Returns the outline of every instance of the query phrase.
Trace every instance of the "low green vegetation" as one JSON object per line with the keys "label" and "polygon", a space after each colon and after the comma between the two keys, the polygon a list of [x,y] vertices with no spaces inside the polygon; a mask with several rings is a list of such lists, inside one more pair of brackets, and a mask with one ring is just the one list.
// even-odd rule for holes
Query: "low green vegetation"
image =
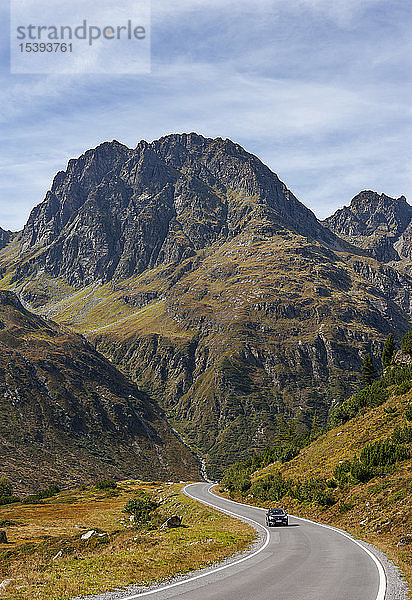
{"label": "low green vegetation", "polygon": [[[391,471],[394,465],[411,457],[412,427],[408,425],[397,426],[390,436],[364,445],[359,454],[340,462],[333,471],[333,477],[288,478],[283,476],[280,470],[264,474],[255,481],[254,474],[273,463],[287,463],[299,455],[300,451],[326,431],[319,430],[311,435],[300,435],[291,422],[284,430],[284,436],[280,435],[273,446],[243,462],[236,463],[226,470],[221,480],[221,487],[229,492],[232,497],[237,495],[253,497],[257,500],[265,502],[270,500],[279,501],[286,497],[302,502],[314,502],[321,506],[330,506],[340,499],[340,494],[332,492],[334,488],[366,482],[377,476],[382,476]],[[394,394],[405,394],[412,388],[412,365],[391,365],[380,379],[365,387],[346,401],[332,412],[330,420],[330,429],[343,424],[355,417],[362,411],[366,411],[383,404]],[[399,410],[393,406],[385,406],[384,414],[395,418]],[[412,412],[412,405],[408,405],[404,412],[405,420],[409,419]]]}
{"label": "low green vegetation", "polygon": [[402,340],[401,345],[401,349],[403,353],[411,357],[412,357],[412,332],[410,332],[405,335]]}
{"label": "low green vegetation", "polygon": [[143,492],[138,495],[128,500],[123,510],[126,513],[132,515],[137,523],[144,524],[148,524],[152,519],[155,510],[159,507],[159,503],[154,500],[152,495],[148,493]]}
{"label": "low green vegetation", "polygon": [[297,479],[285,478],[282,474],[280,470],[257,481],[251,487],[251,492],[254,498],[264,502],[271,501],[280,502],[286,496],[299,502],[314,502],[321,506],[330,506],[335,503],[332,488],[336,487],[335,481],[322,478]]}
{"label": "low green vegetation", "polygon": [[[299,452],[289,459],[284,460],[281,445],[275,444],[264,453],[242,463],[237,463],[226,470],[220,484],[220,493],[235,499],[263,506],[282,505],[293,514],[311,518],[340,527],[380,547],[401,567],[408,581],[412,583],[412,557],[409,544],[410,522],[410,508],[412,497],[412,368],[401,355],[401,362],[395,362],[390,338],[386,348],[386,366],[380,378],[372,380],[360,390],[331,411],[328,428],[316,432],[310,437],[300,437]],[[403,356],[408,348],[404,338],[402,345]],[[273,457],[272,465],[267,463]]]}
{"label": "low green vegetation", "polygon": [[335,467],[334,476],[341,486],[346,483],[364,483],[377,476],[386,475],[395,464],[411,457],[411,451],[408,445],[412,442],[412,426],[396,427],[391,437],[383,441],[379,440],[364,447],[359,456],[351,460],[347,460]]}
{"label": "low green vegetation", "polygon": [[117,488],[117,484],[114,480],[110,479],[105,479],[103,480],[97,481],[95,484],[96,489],[104,491],[107,490],[114,490]]}
{"label": "low green vegetation", "polygon": [[395,365],[388,368],[380,379],[364,387],[336,408],[332,409],[329,420],[332,428],[341,425],[356,416],[362,411],[379,406],[388,400],[392,394],[400,394],[407,393],[412,387],[412,365]]}
{"label": "low green vegetation", "polygon": [[32,504],[37,503],[45,499],[50,498],[56,495],[60,492],[60,488],[55,484],[53,484],[48,487],[35,493],[36,494],[31,494],[25,497],[22,501],[23,504]]}
{"label": "low green vegetation", "polygon": [[11,482],[5,477],[0,477],[0,506],[14,503],[20,501],[19,497],[13,494],[13,486]]}
{"label": "low green vegetation", "polygon": [[263,468],[277,461],[284,463],[289,461],[299,454],[300,450],[321,434],[322,429],[317,427],[315,418],[310,432],[299,430],[294,420],[290,419],[286,419],[283,415],[279,415],[276,420],[276,433],[273,446],[267,446],[263,452],[254,454],[249,458],[242,462],[237,462],[226,470],[221,480],[221,485],[227,489],[232,493],[237,491],[243,494],[249,491],[251,487],[251,475],[258,470]]}

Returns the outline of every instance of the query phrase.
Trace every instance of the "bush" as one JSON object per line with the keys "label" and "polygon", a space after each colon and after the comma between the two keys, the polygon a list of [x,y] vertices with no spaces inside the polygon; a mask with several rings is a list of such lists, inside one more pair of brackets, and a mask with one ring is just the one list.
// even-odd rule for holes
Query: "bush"
{"label": "bush", "polygon": [[405,416],[408,421],[412,421],[412,405],[410,405],[406,408],[405,415]]}
{"label": "bush", "polygon": [[402,339],[401,344],[401,349],[403,353],[408,355],[412,357],[412,332],[408,332]]}
{"label": "bush", "polygon": [[268,501],[272,500],[279,501],[289,492],[291,486],[289,481],[283,479],[282,473],[278,471],[262,479],[255,483],[252,488],[252,493],[255,498],[264,501]]}
{"label": "bush", "polygon": [[103,491],[108,490],[112,490],[117,488],[117,483],[113,480],[109,479],[105,479],[99,481],[95,483],[95,488],[96,488]]}
{"label": "bush", "polygon": [[402,428],[396,428],[392,436],[384,441],[379,440],[364,447],[359,456],[354,458],[352,461],[346,460],[335,468],[334,472],[334,476],[341,484],[356,482],[365,483],[377,475],[381,475],[388,471],[391,466],[410,457],[410,453],[409,448],[404,444],[412,440],[412,427],[408,427]]}
{"label": "bush", "polygon": [[[331,427],[340,426],[357,415],[363,409],[371,407],[376,407],[384,403],[389,397],[393,391],[399,394],[404,394],[412,387],[412,365],[404,365],[400,366],[396,365],[388,368],[382,378],[369,385],[366,386],[345,401],[339,406],[331,410],[329,418],[329,423]],[[392,391],[392,386],[398,386]]]}
{"label": "bush", "polygon": [[147,493],[143,493],[138,496],[129,500],[124,507],[123,512],[134,516],[137,522],[142,523],[146,523],[150,522],[153,513],[159,505],[156,501],[154,501],[151,495]]}
{"label": "bush", "polygon": [[405,425],[404,427],[397,426],[394,430],[391,439],[392,443],[397,444],[406,444],[412,442],[412,426]]}
{"label": "bush", "polygon": [[288,496],[301,502],[314,502],[322,506],[331,506],[335,501],[330,485],[330,481],[322,478],[313,478],[302,480],[284,479],[280,471],[278,472],[271,474],[255,483],[252,488],[252,492],[255,498],[264,501],[281,501],[283,497]]}
{"label": "bush", "polygon": [[10,480],[5,477],[0,477],[0,506],[3,505],[11,504],[16,502],[20,502],[20,498],[14,495],[13,494],[13,486]]}
{"label": "bush", "polygon": [[29,495],[22,500],[22,503],[27,504],[37,503],[42,500],[54,496],[60,492],[60,488],[54,484],[34,494]]}
{"label": "bush", "polygon": [[20,502],[20,498],[19,497],[14,495],[9,495],[11,496],[0,496],[0,506],[14,503],[19,502]]}
{"label": "bush", "polygon": [[231,493],[235,491],[239,491],[243,493],[247,492],[251,486],[251,482],[249,474],[249,468],[242,463],[237,463],[233,465],[226,470],[221,481],[221,485],[225,488],[227,488]]}
{"label": "bush", "polygon": [[5,477],[1,477],[0,480],[0,496],[11,496],[13,492],[13,487],[11,481]]}

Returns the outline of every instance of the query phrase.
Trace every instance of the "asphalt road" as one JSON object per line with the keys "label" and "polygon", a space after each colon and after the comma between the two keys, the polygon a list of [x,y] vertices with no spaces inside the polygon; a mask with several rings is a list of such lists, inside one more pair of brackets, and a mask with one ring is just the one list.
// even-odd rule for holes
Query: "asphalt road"
{"label": "asphalt road", "polygon": [[194,576],[182,582],[174,583],[156,590],[130,596],[126,600],[148,596],[156,600],[177,599],[182,600],[384,600],[385,590],[385,579],[381,565],[370,553],[349,537],[333,529],[300,518],[290,517],[288,527],[265,528],[265,512],[261,509],[240,504],[218,497],[210,492],[210,484],[199,483],[187,486],[184,491],[191,497],[251,522],[263,534],[264,542],[255,552],[236,561]]}

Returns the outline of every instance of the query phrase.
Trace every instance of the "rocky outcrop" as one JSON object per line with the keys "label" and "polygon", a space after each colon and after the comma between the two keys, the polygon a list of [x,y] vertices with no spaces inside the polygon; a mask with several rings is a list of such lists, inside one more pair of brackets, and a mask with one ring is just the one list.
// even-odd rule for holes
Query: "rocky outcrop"
{"label": "rocky outcrop", "polygon": [[411,230],[412,208],[407,202],[404,196],[395,199],[388,196],[371,191],[363,191],[353,198],[350,204],[337,211],[323,222],[329,229],[352,244],[368,250],[371,256],[382,262],[399,261],[403,259],[411,260],[412,247],[411,242]]}
{"label": "rocky outcrop", "polygon": [[130,477],[145,479],[195,478],[199,477],[197,460],[180,441],[165,421],[157,404],[141,391],[83,338],[24,309],[15,295],[10,292],[0,291],[0,449],[2,458],[1,469],[3,475],[25,490],[32,490],[54,481],[70,486],[104,476],[122,479]]}
{"label": "rocky outcrop", "polygon": [[14,234],[10,231],[1,229],[0,227],[0,250],[7,246],[11,240]]}

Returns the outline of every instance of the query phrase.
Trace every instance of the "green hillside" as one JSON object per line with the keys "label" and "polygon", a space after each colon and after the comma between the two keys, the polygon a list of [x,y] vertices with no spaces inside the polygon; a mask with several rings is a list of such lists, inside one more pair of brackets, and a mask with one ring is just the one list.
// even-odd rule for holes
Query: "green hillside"
{"label": "green hillside", "polygon": [[[256,456],[247,462],[234,465],[226,471],[221,483],[221,492],[239,500],[264,506],[282,504],[292,513],[337,526],[379,547],[400,566],[410,584],[412,580],[412,533],[411,528],[412,482],[412,367],[409,363],[389,366],[384,376],[349,399],[332,415],[332,419],[345,421],[323,433],[303,448],[289,461],[278,446],[267,449],[266,454]],[[357,412],[352,418],[342,417],[350,406],[354,412],[355,405]],[[276,453],[283,459],[267,464]],[[364,398],[363,406],[359,399]]]}

